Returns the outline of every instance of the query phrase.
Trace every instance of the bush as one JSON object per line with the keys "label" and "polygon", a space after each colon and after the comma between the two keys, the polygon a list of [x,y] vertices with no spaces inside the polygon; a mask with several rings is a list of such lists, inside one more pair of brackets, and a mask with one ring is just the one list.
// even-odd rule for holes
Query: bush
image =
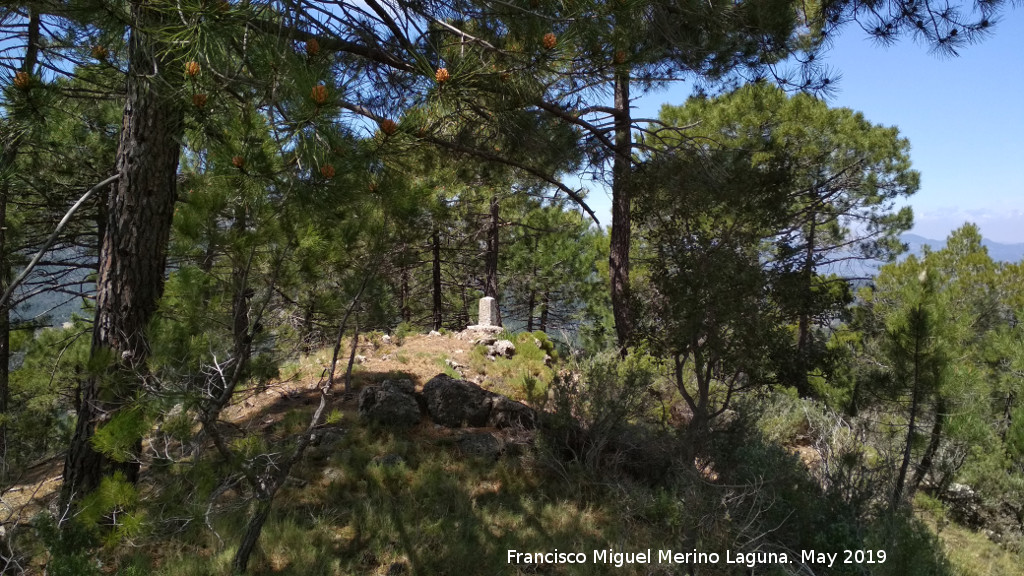
{"label": "bush", "polygon": [[608,351],[592,358],[572,371],[561,371],[555,377],[551,388],[554,411],[544,426],[545,438],[560,457],[579,462],[592,471],[625,469],[632,473],[652,472],[659,477],[671,467],[672,449],[655,425],[655,400],[661,372],[657,360],[643,353],[632,353],[623,360],[615,351]]}

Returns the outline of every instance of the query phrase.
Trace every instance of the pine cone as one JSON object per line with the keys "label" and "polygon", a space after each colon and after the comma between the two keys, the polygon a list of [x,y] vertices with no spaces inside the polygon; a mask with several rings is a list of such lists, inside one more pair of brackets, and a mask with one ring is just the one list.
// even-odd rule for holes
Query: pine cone
{"label": "pine cone", "polygon": [[328,94],[327,87],[323,84],[314,86],[311,92],[311,97],[314,102],[319,105],[324,104],[327,100]]}
{"label": "pine cone", "polygon": [[200,109],[204,108],[207,102],[208,98],[206,94],[201,93],[193,94],[192,101],[195,107]]}
{"label": "pine cone", "polygon": [[200,73],[201,69],[200,64],[194,61],[191,61],[186,64],[186,72],[189,77],[194,78]]}
{"label": "pine cone", "polygon": [[555,34],[550,32],[545,34],[543,38],[542,43],[545,49],[550,50],[556,46],[557,42],[557,38]]}
{"label": "pine cone", "polygon": [[320,51],[320,46],[318,42],[315,38],[310,38],[305,41],[305,46],[307,54],[313,56],[317,55]]}
{"label": "pine cone", "polygon": [[22,90],[26,90],[30,87],[31,83],[31,78],[29,74],[23,71],[18,71],[15,75],[13,82],[15,87]]}
{"label": "pine cone", "polygon": [[450,79],[450,74],[447,68],[442,67],[437,69],[435,76],[436,80],[438,84],[442,84],[446,82]]}
{"label": "pine cone", "polygon": [[384,119],[380,125],[381,129],[384,134],[390,136],[397,132],[398,128],[397,123],[390,119]]}
{"label": "pine cone", "polygon": [[323,177],[327,179],[333,178],[336,174],[335,169],[331,164],[325,164],[321,167],[320,171]]}
{"label": "pine cone", "polygon": [[245,159],[241,156],[237,156],[237,155],[232,158],[232,163],[236,168],[241,169],[245,166]]}

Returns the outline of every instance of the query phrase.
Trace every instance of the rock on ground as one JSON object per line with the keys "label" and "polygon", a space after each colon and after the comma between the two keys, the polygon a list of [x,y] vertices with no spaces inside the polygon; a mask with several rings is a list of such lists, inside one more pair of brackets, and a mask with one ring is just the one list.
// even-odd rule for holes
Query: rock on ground
{"label": "rock on ground", "polygon": [[358,410],[360,417],[389,426],[408,427],[417,424],[421,418],[420,406],[416,398],[414,385],[408,380],[388,380],[379,385],[366,387],[360,393],[358,400]]}
{"label": "rock on ground", "polygon": [[428,412],[435,422],[450,427],[459,427],[464,424],[475,427],[485,426],[491,410],[491,393],[475,385],[463,380],[458,380],[444,374],[439,374],[426,383],[423,390]]}
{"label": "rock on ground", "polygon": [[513,427],[530,428],[535,427],[535,412],[527,406],[499,394],[493,393],[465,380],[454,379],[445,374],[439,374],[426,383],[423,389],[427,412],[436,423],[453,428],[465,425],[473,427],[491,426],[501,428]]}

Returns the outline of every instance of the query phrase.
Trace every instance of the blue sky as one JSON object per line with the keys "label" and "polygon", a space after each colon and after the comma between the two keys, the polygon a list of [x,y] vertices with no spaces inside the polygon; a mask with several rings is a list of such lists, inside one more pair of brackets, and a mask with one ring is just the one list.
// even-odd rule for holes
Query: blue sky
{"label": "blue sky", "polygon": [[[907,38],[892,46],[880,46],[857,27],[847,26],[826,55],[828,67],[841,76],[836,93],[828,99],[830,105],[861,111],[873,123],[896,127],[911,141],[911,156],[915,168],[921,172],[921,189],[910,201],[915,213],[915,233],[939,240],[967,220],[978,224],[986,238],[1005,243],[1024,243],[1024,10],[1006,12],[995,27],[994,33],[981,43],[961,49],[959,57],[938,56]],[[662,103],[682,104],[692,85],[683,83],[666,92],[651,94],[638,103],[637,114],[655,114]],[[604,191],[594,190],[590,196],[603,225],[610,223],[609,204]]]}

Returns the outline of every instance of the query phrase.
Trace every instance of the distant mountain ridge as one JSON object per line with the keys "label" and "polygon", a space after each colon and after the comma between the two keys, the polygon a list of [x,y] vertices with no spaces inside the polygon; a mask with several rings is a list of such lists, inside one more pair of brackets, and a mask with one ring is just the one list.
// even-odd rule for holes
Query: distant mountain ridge
{"label": "distant mountain ridge", "polygon": [[[994,261],[1009,262],[1018,262],[1024,259],[1024,243],[1006,244],[983,238],[982,243],[987,249],[990,256]],[[921,255],[926,244],[934,250],[940,250],[945,247],[946,241],[930,239],[919,235],[907,233],[900,236],[901,240],[908,245],[908,254]]]}

